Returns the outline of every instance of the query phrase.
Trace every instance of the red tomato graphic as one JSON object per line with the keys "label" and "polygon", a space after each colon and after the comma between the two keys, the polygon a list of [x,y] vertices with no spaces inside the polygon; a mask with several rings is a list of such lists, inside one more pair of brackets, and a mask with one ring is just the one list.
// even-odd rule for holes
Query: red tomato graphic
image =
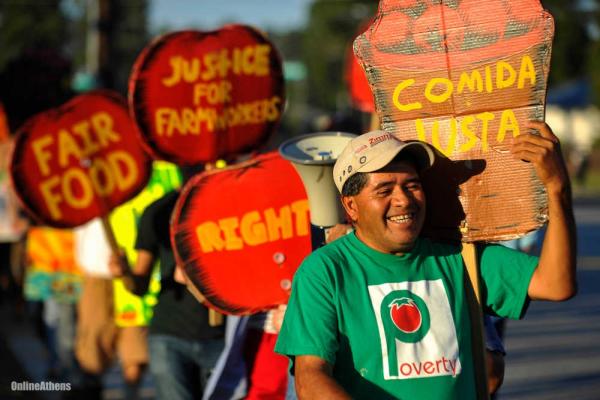
{"label": "red tomato graphic", "polygon": [[421,312],[413,300],[409,298],[403,297],[398,299],[393,300],[389,307],[390,307],[390,313],[392,320],[397,328],[403,332],[408,333],[416,332],[420,328],[422,320]]}

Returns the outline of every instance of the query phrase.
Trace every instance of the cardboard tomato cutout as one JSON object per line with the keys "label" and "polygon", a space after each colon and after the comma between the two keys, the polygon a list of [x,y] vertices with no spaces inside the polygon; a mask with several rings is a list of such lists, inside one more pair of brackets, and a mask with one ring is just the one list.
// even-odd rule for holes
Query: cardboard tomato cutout
{"label": "cardboard tomato cutout", "polygon": [[171,222],[171,237],[178,265],[182,265],[193,284],[206,298],[209,306],[219,311],[232,314],[249,314],[265,310],[287,302],[290,293],[292,277],[303,258],[311,252],[310,228],[308,202],[302,181],[291,164],[276,153],[268,153],[244,164],[214,173],[204,173],[196,176],[186,184],[178,200]]}
{"label": "cardboard tomato cutout", "polygon": [[[355,51],[375,96],[376,109],[382,128],[404,140],[421,140],[434,146],[440,155],[435,166],[424,175],[429,214],[425,230],[431,236],[470,241],[511,239],[538,228],[547,220],[547,200],[544,189],[531,164],[513,159],[509,150],[514,138],[525,131],[524,124],[527,120],[543,120],[553,32],[553,18],[541,6],[539,0],[502,1],[451,0],[420,2],[381,0],[375,21],[354,42]],[[397,20],[409,19],[399,35]]]}
{"label": "cardboard tomato cutout", "polygon": [[281,60],[274,46],[259,32],[251,27],[240,25],[230,25],[212,32],[189,31],[175,32],[160,37],[148,46],[136,60],[130,80],[129,102],[136,121],[141,129],[142,137],[148,149],[155,157],[182,164],[194,164],[213,161],[254,149],[266,141],[280,120],[284,104],[284,86]]}
{"label": "cardboard tomato cutout", "polygon": [[151,161],[139,144],[135,123],[130,117],[125,99],[115,92],[105,91],[94,91],[76,97],[58,108],[36,115],[26,122],[17,134],[10,169],[15,191],[26,209],[40,222],[46,225],[61,228],[75,227],[98,217],[105,216],[115,207],[134,197],[145,186],[151,171]]}

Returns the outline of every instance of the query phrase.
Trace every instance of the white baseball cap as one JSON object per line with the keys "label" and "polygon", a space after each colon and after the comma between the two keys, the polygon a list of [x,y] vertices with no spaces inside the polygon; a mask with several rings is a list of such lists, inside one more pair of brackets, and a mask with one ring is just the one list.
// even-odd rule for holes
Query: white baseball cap
{"label": "white baseball cap", "polygon": [[426,143],[419,141],[404,142],[400,140],[393,135],[384,131],[378,130],[363,134],[349,141],[343,151],[339,154],[333,169],[333,178],[339,192],[342,193],[342,187],[349,177],[358,172],[371,172],[376,171],[384,167],[388,164],[402,151],[410,153],[414,158],[417,164],[417,168],[419,172],[428,168],[434,163],[435,157],[434,152]]}

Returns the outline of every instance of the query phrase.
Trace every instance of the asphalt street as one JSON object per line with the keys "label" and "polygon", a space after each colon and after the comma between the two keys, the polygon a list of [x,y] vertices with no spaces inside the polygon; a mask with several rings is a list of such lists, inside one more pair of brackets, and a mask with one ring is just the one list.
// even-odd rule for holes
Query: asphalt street
{"label": "asphalt street", "polygon": [[577,200],[575,207],[578,237],[578,278],[579,288],[578,295],[573,299],[563,303],[533,302],[523,320],[508,322],[505,343],[507,352],[505,381],[498,397],[503,400],[558,400],[562,399],[579,400],[600,400],[600,199]]}

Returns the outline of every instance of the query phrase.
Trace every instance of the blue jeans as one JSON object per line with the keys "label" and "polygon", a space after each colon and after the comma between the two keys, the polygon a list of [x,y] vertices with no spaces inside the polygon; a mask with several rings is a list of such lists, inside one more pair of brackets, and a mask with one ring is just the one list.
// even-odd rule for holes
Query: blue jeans
{"label": "blue jeans", "polygon": [[149,335],[148,339],[150,362],[149,368],[154,380],[157,399],[174,400],[185,400],[200,399],[207,380],[223,347],[223,339],[214,339],[198,341],[191,341],[168,335]]}

